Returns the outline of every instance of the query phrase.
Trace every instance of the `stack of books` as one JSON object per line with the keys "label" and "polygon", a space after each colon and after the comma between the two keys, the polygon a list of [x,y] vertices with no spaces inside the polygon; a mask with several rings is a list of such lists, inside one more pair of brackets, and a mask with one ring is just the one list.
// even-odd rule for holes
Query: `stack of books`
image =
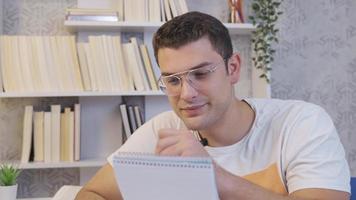
{"label": "stack of books", "polygon": [[34,111],[33,106],[29,105],[25,107],[23,126],[23,136],[21,160],[22,163],[27,163],[31,161],[48,163],[52,162],[69,161],[76,161],[80,160],[80,104],[75,104],[73,108],[67,107],[64,108],[64,112],[61,113],[61,105],[51,105],[50,111]]}
{"label": "stack of books", "polygon": [[73,21],[104,21],[115,22],[119,21],[118,12],[114,10],[108,9],[97,9],[77,8],[67,8],[66,11],[66,20]]}

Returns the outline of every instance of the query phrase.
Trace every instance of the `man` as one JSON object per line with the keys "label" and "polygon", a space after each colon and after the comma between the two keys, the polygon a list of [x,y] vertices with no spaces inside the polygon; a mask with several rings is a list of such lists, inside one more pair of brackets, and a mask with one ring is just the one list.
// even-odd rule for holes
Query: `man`
{"label": "man", "polygon": [[[329,199],[344,200],[349,199],[349,171],[343,148],[331,119],[322,108],[302,101],[294,101],[246,99],[240,100],[235,97],[233,85],[239,81],[240,59],[237,54],[233,54],[231,41],[228,31],[217,19],[199,12],[189,12],[168,22],[159,29],[153,39],[155,56],[161,70],[160,87],[167,95],[174,112],[165,112],[149,121],[133,134],[130,138],[118,151],[149,152],[159,155],[200,156],[211,156],[214,161],[216,181],[220,199],[264,199]],[[109,163],[100,170],[78,194],[77,199],[122,199],[114,177],[112,166],[112,155],[108,159]],[[207,140],[208,145],[204,147],[194,136],[193,131],[197,132]]]}

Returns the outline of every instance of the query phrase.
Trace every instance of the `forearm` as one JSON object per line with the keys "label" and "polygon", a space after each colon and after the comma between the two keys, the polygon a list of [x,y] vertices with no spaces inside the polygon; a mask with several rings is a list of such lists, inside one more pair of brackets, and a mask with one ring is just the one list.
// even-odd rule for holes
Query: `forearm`
{"label": "forearm", "polygon": [[303,198],[299,197],[282,195],[274,193],[263,188],[244,179],[240,177],[234,175],[228,172],[217,165],[215,165],[215,171],[217,175],[216,178],[219,195],[221,200],[234,200],[238,199],[243,200],[304,200],[317,199],[315,198]]}
{"label": "forearm", "polygon": [[75,199],[76,200],[105,200],[105,198],[94,192],[86,190],[84,187],[83,189],[79,191]]}
{"label": "forearm", "polygon": [[219,195],[221,200],[232,200],[236,199],[247,200],[273,200],[285,200],[283,196],[272,194],[264,189],[240,177],[235,176],[224,170],[220,166],[215,166],[217,175],[216,178]]}

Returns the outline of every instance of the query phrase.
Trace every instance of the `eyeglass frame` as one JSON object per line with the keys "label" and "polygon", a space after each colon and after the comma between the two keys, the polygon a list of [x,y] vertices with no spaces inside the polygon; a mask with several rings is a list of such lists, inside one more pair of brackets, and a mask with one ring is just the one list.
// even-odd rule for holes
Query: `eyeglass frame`
{"label": "eyeglass frame", "polygon": [[[189,76],[188,74],[190,73],[208,66],[203,66],[193,69],[191,69],[176,73],[168,75],[161,75],[158,80],[157,82],[160,89],[163,92],[168,96],[176,96],[180,94],[174,95],[169,95],[167,92],[167,87],[163,80],[162,81],[162,77],[176,77],[180,82],[180,88],[182,87],[183,81],[183,76],[185,76],[187,83],[195,89],[198,90],[200,89],[196,88],[190,79],[188,78]],[[208,70],[210,74],[214,72],[215,72],[221,61],[218,63],[212,64],[210,69]],[[223,60],[222,61],[224,62],[226,69],[227,67],[227,61],[230,59],[228,58],[223,58]]]}

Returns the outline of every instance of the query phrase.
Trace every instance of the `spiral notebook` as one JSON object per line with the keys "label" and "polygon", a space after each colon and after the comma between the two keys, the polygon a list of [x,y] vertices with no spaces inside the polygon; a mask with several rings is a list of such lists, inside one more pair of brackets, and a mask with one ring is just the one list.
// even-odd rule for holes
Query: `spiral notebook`
{"label": "spiral notebook", "polygon": [[113,161],[113,165],[117,182],[124,200],[209,200],[219,200],[215,180],[213,164],[211,158],[189,157],[158,156],[151,154],[121,152],[114,156]]}

